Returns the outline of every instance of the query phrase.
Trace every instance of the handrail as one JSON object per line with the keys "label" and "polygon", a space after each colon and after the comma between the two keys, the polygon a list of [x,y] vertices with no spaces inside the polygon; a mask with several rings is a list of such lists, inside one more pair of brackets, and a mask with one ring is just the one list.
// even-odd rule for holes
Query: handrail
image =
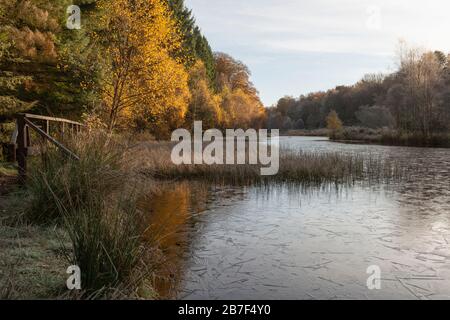
{"label": "handrail", "polygon": [[52,117],[38,115],[23,113],[21,114],[19,114],[19,116],[23,116],[26,118],[31,119],[44,120],[56,122],[61,122],[69,124],[77,125],[78,126],[85,127],[85,125],[81,123],[74,121],[69,120],[67,119]]}
{"label": "handrail", "polygon": [[69,156],[75,160],[80,160],[80,158],[55,139],[53,138],[29,120],[26,118],[24,118],[26,124],[36,131],[38,133],[45,139],[49,140],[51,142],[66,153]]}
{"label": "handrail", "polygon": [[[30,129],[33,130],[44,139],[48,141],[64,152],[68,156],[72,159],[79,161],[81,159],[74,153],[57,140],[50,135],[50,123],[53,122],[59,123],[62,125],[60,129],[62,134],[64,134],[65,126],[66,124],[70,128],[71,132],[79,133],[82,128],[87,128],[84,124],[66,119],[30,114],[24,113],[16,115],[16,128],[12,136],[9,153],[12,153],[11,161],[17,161],[18,165],[20,180],[25,183],[27,172],[27,157],[36,149],[31,146],[30,133]],[[43,127],[41,127],[32,121],[33,120],[43,121],[44,123]]]}

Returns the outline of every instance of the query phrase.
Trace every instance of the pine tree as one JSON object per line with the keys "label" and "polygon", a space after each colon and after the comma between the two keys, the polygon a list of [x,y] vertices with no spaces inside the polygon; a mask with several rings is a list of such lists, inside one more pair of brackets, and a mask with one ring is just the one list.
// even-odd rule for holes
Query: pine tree
{"label": "pine tree", "polygon": [[213,52],[206,38],[202,34],[200,28],[197,26],[191,10],[186,7],[183,0],[166,0],[173,13],[173,16],[178,23],[179,29],[182,36],[184,54],[186,57],[186,66],[189,68],[193,67],[198,59],[202,61],[206,69],[211,87],[215,78],[215,66]]}

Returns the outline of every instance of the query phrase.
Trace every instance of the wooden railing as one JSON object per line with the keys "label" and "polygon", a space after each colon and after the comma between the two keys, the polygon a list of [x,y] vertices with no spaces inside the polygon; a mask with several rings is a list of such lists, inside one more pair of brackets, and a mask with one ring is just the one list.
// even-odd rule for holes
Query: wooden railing
{"label": "wooden railing", "polygon": [[49,142],[58,148],[65,154],[72,159],[79,160],[79,157],[60,142],[56,138],[51,136],[51,125],[57,125],[56,131],[60,136],[64,136],[66,133],[71,134],[78,134],[86,127],[81,123],[65,119],[29,114],[18,114],[16,117],[16,126],[11,138],[11,141],[9,145],[9,162],[18,162],[19,175],[22,181],[26,180],[27,170],[27,156],[38,154],[41,150],[34,145],[31,138],[30,129],[36,133],[47,143]]}

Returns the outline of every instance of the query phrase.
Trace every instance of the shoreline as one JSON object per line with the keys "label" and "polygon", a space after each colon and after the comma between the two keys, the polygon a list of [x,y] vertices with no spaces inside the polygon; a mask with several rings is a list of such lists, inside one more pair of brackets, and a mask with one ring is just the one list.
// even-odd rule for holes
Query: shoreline
{"label": "shoreline", "polygon": [[331,143],[332,142],[350,144],[360,144],[375,145],[382,146],[403,147],[418,148],[429,149],[433,148],[442,149],[450,149],[450,142],[443,144],[415,144],[401,141],[385,142],[379,140],[365,139],[336,139],[330,138]]}
{"label": "shoreline", "polygon": [[424,148],[441,148],[446,149],[450,148],[450,137],[443,135],[438,135],[425,139],[421,137],[410,134],[402,134],[391,131],[374,130],[365,128],[351,127],[346,127],[342,131],[334,133],[327,129],[305,130],[293,130],[281,132],[279,137],[327,137],[332,142],[351,144],[362,144],[388,146]]}

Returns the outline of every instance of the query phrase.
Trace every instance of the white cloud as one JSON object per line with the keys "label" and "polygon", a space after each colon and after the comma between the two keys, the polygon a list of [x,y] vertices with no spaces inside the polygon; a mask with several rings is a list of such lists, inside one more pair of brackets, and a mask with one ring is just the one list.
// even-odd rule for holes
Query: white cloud
{"label": "white cloud", "polygon": [[[229,0],[225,1],[203,0],[188,0],[187,4],[192,7],[200,24],[206,32],[232,38],[246,43],[255,41],[255,45],[263,45],[276,42],[285,36],[289,34],[289,41],[300,42],[309,38],[314,38],[314,47],[325,48],[332,37],[338,38],[340,44],[337,48],[344,52],[352,52],[360,48],[368,53],[385,53],[387,49],[392,50],[393,39],[404,38],[412,42],[432,47],[440,47],[444,50],[450,51],[450,44],[447,38],[447,34],[450,29],[450,20],[447,15],[450,10],[450,2],[443,0],[430,0],[425,2],[420,0],[316,0],[251,0],[243,1]],[[374,30],[367,27],[367,23],[373,16],[372,8],[380,8],[380,30]],[[298,48],[297,45],[281,45],[280,49]],[[374,45],[365,45],[370,41],[375,41]],[[317,44],[323,41],[323,45]]]}
{"label": "white cloud", "polygon": [[[360,55],[379,57],[380,61],[386,61],[386,57],[394,54],[399,39],[434,50],[450,51],[450,41],[448,41],[450,2],[446,0],[310,0],[229,0],[224,1],[212,0],[186,0],[187,7],[192,8],[198,22],[215,50],[226,51],[240,58],[246,57],[248,64],[271,60],[270,63],[283,65],[283,56],[314,52],[318,53],[339,54]],[[255,71],[255,83],[267,81],[268,74]],[[315,66],[317,74],[327,74]],[[338,75],[329,75],[336,79]],[[379,13],[379,17],[373,16]]]}

